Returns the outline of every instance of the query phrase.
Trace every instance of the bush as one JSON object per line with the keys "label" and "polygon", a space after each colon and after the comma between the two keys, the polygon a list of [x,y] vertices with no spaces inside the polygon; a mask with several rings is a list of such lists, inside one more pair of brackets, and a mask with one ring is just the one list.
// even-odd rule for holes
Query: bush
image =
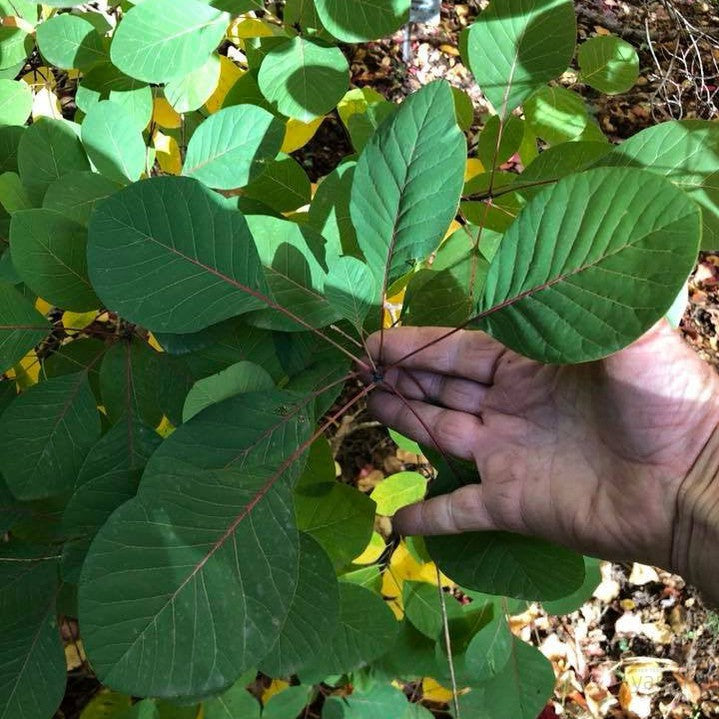
{"label": "bush", "polygon": [[[394,322],[483,329],[515,350],[545,363],[593,361],[629,344],[666,313],[686,281],[700,246],[716,247],[719,219],[714,185],[719,125],[696,121],[670,122],[641,132],[618,147],[607,142],[580,95],[555,83],[576,55],[574,9],[570,0],[494,0],[464,36],[461,53],[496,112],[484,125],[468,164],[466,133],[474,122],[470,99],[441,81],[427,86],[396,107],[370,88],[350,89],[344,45],[390,35],[407,21],[409,1],[289,0],[270,14],[259,0],[148,0],[122,3],[108,14],[71,8],[82,3],[0,0],[0,143],[2,227],[0,274],[0,492],[0,632],[0,717],[50,718],[62,699],[67,673],[57,619],[77,618],[91,668],[112,693],[98,696],[107,717],[193,717],[202,703],[205,719],[260,716],[260,703],[246,689],[258,673],[294,684],[266,702],[263,717],[293,719],[311,702],[328,718],[431,716],[397,687],[427,678],[472,689],[458,699],[466,715],[534,719],[552,692],[555,676],[546,658],[510,633],[506,617],[527,601],[543,601],[550,612],[569,612],[590,595],[598,579],[597,562],[544,542],[499,532],[420,540],[389,538],[374,530],[376,513],[387,514],[425,494],[427,478],[415,472],[388,478],[370,497],[338,481],[325,430],[373,388],[342,396],[368,333]],[[622,92],[637,80],[638,56],[622,39],[598,36],[578,48],[580,81],[602,92]],[[315,190],[292,153],[310,141],[326,114],[337,110],[355,149]],[[438,448],[421,448],[438,470],[429,490],[436,494],[477,479],[475,467],[452,468]],[[74,122],[59,117],[56,84],[76,85]],[[398,317],[384,308],[387,297],[402,308]],[[501,168],[516,155],[521,173]],[[130,697],[150,697],[130,708]]]}

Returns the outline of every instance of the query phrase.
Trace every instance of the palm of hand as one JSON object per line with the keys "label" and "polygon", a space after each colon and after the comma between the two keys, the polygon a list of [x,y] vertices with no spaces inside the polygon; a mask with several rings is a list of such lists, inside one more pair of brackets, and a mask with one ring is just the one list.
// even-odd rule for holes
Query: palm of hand
{"label": "palm of hand", "polygon": [[[716,376],[666,324],[660,324],[634,345],[602,361],[578,366],[548,366],[526,359],[506,349],[480,332],[455,334],[444,348],[440,342],[400,364],[387,378],[409,400],[409,404],[386,391],[371,399],[371,407],[381,419],[423,442],[437,441],[444,451],[476,461],[483,482],[407,510],[397,518],[400,528],[409,533],[503,529],[546,538],[587,553],[608,558],[631,558],[667,565],[671,552],[671,540],[678,489],[717,421],[706,406],[716,391]],[[386,334],[382,355],[393,362],[441,334],[437,329],[408,329]]]}

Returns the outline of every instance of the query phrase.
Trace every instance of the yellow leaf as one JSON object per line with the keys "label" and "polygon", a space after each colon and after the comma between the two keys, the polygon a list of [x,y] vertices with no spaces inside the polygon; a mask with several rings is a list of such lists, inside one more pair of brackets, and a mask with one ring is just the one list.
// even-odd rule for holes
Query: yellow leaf
{"label": "yellow leaf", "polygon": [[80,715],[80,719],[105,719],[114,715],[118,715],[124,710],[130,707],[132,703],[131,697],[106,689],[101,689],[85,707]]}
{"label": "yellow leaf", "polygon": [[465,173],[465,182],[467,182],[473,178],[479,175],[485,171],[482,163],[479,159],[475,158],[468,158]]}
{"label": "yellow leaf", "polygon": [[20,29],[21,30],[28,34],[34,34],[35,28],[31,23],[18,16],[7,16],[2,19],[2,26],[7,27]]}
{"label": "yellow leaf", "polygon": [[425,677],[422,682],[422,697],[426,700],[439,703],[449,703],[453,697],[453,692],[440,684],[434,679],[430,677]]}
{"label": "yellow leaf", "polygon": [[235,84],[246,72],[240,68],[230,59],[224,56],[220,57],[221,68],[218,83],[213,93],[204,105],[207,111],[212,114],[217,112],[221,109],[226,97],[230,90]]}
{"label": "yellow leaf", "polygon": [[164,350],[155,337],[152,333],[148,333],[148,344],[154,349],[158,352],[164,352]]}
{"label": "yellow leaf", "polygon": [[79,668],[84,664],[86,657],[82,641],[78,639],[76,641],[68,643],[64,648],[67,671],[72,671]]}
{"label": "yellow leaf", "polygon": [[181,117],[164,97],[155,97],[154,102],[152,122],[160,127],[167,129],[176,129],[181,127],[182,121]]}
{"label": "yellow leaf", "polygon": [[294,118],[290,118],[287,123],[285,136],[281,150],[281,152],[289,154],[303,147],[313,138],[325,117],[320,117],[308,123],[305,123]]}
{"label": "yellow leaf", "polygon": [[234,44],[238,45],[244,40],[253,38],[270,37],[276,34],[272,25],[255,18],[244,18],[240,17],[231,24],[226,35],[227,39]]}
{"label": "yellow leaf", "polygon": [[385,99],[381,94],[369,87],[356,88],[347,92],[337,106],[338,112],[343,123],[347,126],[350,116],[357,114],[363,114],[367,112],[367,108],[371,105],[384,101]]}
{"label": "yellow leaf", "polygon": [[30,85],[34,90],[42,87],[48,87],[52,90],[56,89],[57,83],[53,70],[46,66],[40,66],[24,74],[20,79]]}
{"label": "yellow leaf", "polygon": [[38,297],[35,303],[35,307],[41,314],[46,315],[53,309],[53,305],[51,305],[43,299]]}
{"label": "yellow leaf", "polygon": [[98,313],[97,309],[89,312],[80,313],[68,311],[64,312],[62,316],[62,323],[65,328],[83,329],[93,322],[96,318]]}
{"label": "yellow leaf", "polygon": [[373,532],[369,543],[363,552],[358,557],[353,560],[353,564],[366,565],[372,564],[378,560],[384,551],[386,547],[385,541],[379,533]]}
{"label": "yellow leaf", "polygon": [[[389,598],[389,605],[399,620],[403,617],[402,588],[405,581],[423,581],[437,586],[436,566],[433,562],[421,563],[416,560],[409,551],[405,542],[401,541],[390,559],[389,565],[383,574],[382,595]],[[440,574],[443,586],[451,586],[454,584],[446,577]]]}
{"label": "yellow leaf", "polygon": [[156,151],[156,158],[161,170],[166,174],[173,175],[179,175],[182,170],[182,158],[178,142],[175,138],[165,134],[159,130],[155,130],[153,137],[153,145]]}
{"label": "yellow leaf", "polygon": [[24,357],[23,357],[17,365],[7,372],[8,377],[16,381],[20,389],[26,389],[33,385],[37,384],[39,380],[40,364],[39,358],[34,350],[32,350]]}
{"label": "yellow leaf", "polygon": [[271,698],[285,690],[290,686],[288,682],[278,679],[273,679],[269,687],[264,690],[261,697],[263,705],[266,705]]}
{"label": "yellow leaf", "polygon": [[163,417],[159,425],[154,430],[164,439],[170,436],[175,430],[175,428],[167,417],[163,415]]}
{"label": "yellow leaf", "polygon": [[450,55],[455,56],[459,56],[460,54],[458,48],[452,45],[446,44],[442,44],[439,49],[443,52]]}
{"label": "yellow leaf", "polygon": [[456,220],[452,220],[450,225],[444,238],[443,239],[445,240],[453,234],[463,226]]}

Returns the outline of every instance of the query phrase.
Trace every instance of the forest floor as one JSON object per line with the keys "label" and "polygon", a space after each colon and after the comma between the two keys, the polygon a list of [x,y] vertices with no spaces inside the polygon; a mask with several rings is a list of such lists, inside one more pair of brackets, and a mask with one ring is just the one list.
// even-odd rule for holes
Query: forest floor
{"label": "forest floor", "polygon": [[[719,717],[719,615],[706,609],[697,594],[678,577],[654,567],[605,563],[602,568],[602,581],[593,598],[578,611],[564,617],[549,617],[536,605],[512,621],[514,630],[528,641],[534,641],[553,663],[559,681],[554,700],[540,719],[619,717],[690,719]],[[638,84],[628,93],[612,97],[599,94],[579,83],[575,72],[566,73],[561,83],[581,93],[606,135],[616,142],[660,121],[692,118],[719,120],[719,5],[698,0],[634,1],[605,0],[598,2],[577,2],[579,39],[610,32],[622,36],[639,50],[641,74]],[[416,27],[412,37],[410,61],[404,59],[401,36],[355,48],[351,59],[354,84],[370,86],[396,101],[433,79],[444,78],[471,95],[476,111],[474,133],[481,129],[487,104],[456,51],[459,32],[471,22],[483,3],[471,1],[464,3],[445,2],[439,27]],[[368,489],[387,475],[412,466],[417,458],[400,450],[363,410],[340,426],[334,442],[343,479]],[[703,358],[719,368],[719,255],[704,254],[689,283],[689,301],[680,328],[686,340]],[[340,160],[336,149],[348,143],[340,125],[329,120],[306,150],[303,161],[320,176],[327,173]]]}

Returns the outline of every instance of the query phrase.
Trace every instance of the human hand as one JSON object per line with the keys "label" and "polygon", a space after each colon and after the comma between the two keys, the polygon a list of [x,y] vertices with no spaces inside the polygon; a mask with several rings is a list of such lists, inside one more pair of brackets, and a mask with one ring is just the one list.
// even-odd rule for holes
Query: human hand
{"label": "human hand", "polygon": [[[719,597],[715,566],[719,551],[719,382],[713,370],[692,352],[666,322],[661,322],[633,345],[601,361],[571,366],[543,365],[512,352],[482,332],[460,331],[437,342],[449,330],[434,328],[402,328],[371,336],[368,349],[377,363],[387,368],[384,386],[370,395],[370,410],[384,423],[428,446],[436,445],[449,454],[476,462],[482,482],[404,509],[395,517],[395,527],[403,534],[440,534],[467,531],[504,530],[545,538],[595,557],[640,561],[673,569]],[[704,574],[709,570],[716,587],[708,587]],[[389,390],[391,386],[404,397],[412,408]],[[430,345],[402,361],[405,355]]]}

